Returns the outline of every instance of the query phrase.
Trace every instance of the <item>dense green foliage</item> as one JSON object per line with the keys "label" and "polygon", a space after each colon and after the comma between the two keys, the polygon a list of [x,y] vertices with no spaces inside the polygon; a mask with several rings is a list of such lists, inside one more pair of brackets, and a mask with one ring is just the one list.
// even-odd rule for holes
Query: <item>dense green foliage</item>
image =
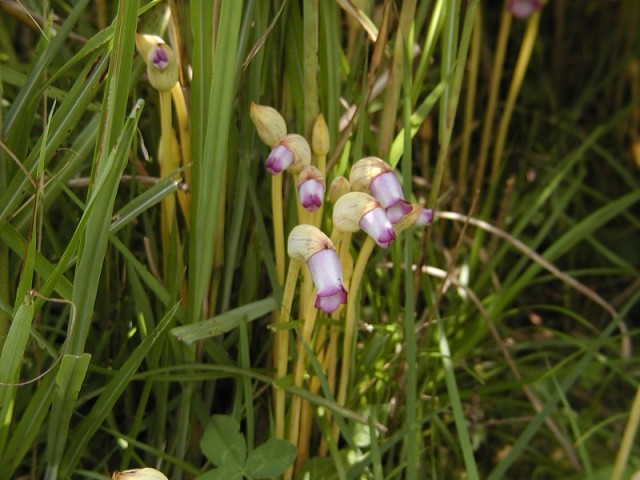
{"label": "dense green foliage", "polygon": [[[292,463],[292,447],[275,438],[274,391],[285,389],[288,411],[296,398],[313,407],[308,457],[295,464],[297,478],[532,478],[628,478],[640,469],[640,448],[634,440],[640,419],[640,209],[640,4],[635,0],[551,0],[527,19],[515,19],[499,0],[312,0],[72,1],[0,0],[0,478],[110,478],[113,471],[145,466],[156,467],[172,479],[221,478],[226,467],[231,478],[277,476]],[[404,229],[388,249],[373,248],[359,287],[352,285],[356,332],[346,400],[341,402],[325,369],[327,357],[344,364],[342,348],[323,357],[322,333],[313,336],[314,346],[300,341],[308,315],[301,281],[288,318],[277,317],[285,286],[277,269],[279,251],[271,193],[275,184],[263,166],[270,149],[261,142],[249,114],[252,102],[277,108],[291,131],[310,137],[319,112],[328,126],[327,185],[363,156],[380,156],[396,169],[408,200],[433,208],[437,215],[430,227]],[[150,84],[144,57],[136,53],[136,32],[160,35],[175,51],[184,101],[176,91],[159,93]],[[273,336],[284,328],[288,332],[290,365],[286,378],[275,380]],[[293,176],[284,176],[283,211],[285,236],[299,222]],[[318,313],[314,332],[344,332],[344,317]],[[369,247],[362,232],[356,232],[346,253],[354,260]],[[303,384],[298,384],[293,367],[303,351],[308,360]],[[332,232],[331,204],[325,203],[321,228]]]}

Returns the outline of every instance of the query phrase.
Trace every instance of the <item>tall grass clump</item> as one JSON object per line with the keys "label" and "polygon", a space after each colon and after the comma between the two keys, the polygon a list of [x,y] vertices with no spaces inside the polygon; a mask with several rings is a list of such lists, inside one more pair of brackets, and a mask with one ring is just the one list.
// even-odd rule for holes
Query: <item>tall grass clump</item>
{"label": "tall grass clump", "polygon": [[0,478],[188,479],[253,478],[360,479],[634,478],[640,471],[640,373],[639,366],[640,239],[640,6],[635,1],[455,0],[222,0],[0,1]]}

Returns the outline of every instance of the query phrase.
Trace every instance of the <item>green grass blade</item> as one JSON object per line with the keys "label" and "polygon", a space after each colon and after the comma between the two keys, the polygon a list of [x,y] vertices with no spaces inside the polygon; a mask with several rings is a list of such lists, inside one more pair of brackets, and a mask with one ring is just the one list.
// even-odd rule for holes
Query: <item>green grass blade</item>
{"label": "green grass blade", "polygon": [[9,429],[12,422],[17,381],[20,368],[29,336],[32,321],[35,313],[34,298],[30,295],[26,295],[16,312],[0,355],[0,454],[4,453],[9,435]]}
{"label": "green grass blade", "polygon": [[259,301],[249,303],[206,320],[192,324],[173,328],[171,332],[176,338],[188,344],[225,333],[239,327],[243,321],[251,322],[266,315],[277,307],[277,303],[274,298],[270,297]]}
{"label": "green grass blade", "polygon": [[75,468],[83,452],[83,448],[102,424],[105,419],[111,412],[118,399],[129,385],[135,373],[148,354],[151,348],[172,320],[178,308],[178,304],[170,309],[163,319],[159,322],[158,326],[148,337],[144,339],[109,382],[88,415],[73,432],[71,441],[59,468],[59,478],[66,478]]}
{"label": "green grass blade", "polygon": [[85,377],[91,357],[88,353],[79,356],[65,355],[62,359],[56,378],[55,399],[51,413],[47,441],[47,449],[45,455],[47,459],[47,466],[45,478],[52,480],[57,479],[58,468],[66,446],[68,432],[76,401]]}
{"label": "green grass blade", "polygon": [[102,263],[106,250],[115,196],[122,171],[126,163],[130,147],[142,109],[143,102],[139,101],[129,117],[121,133],[121,137],[109,156],[104,159],[101,169],[98,173],[90,200],[93,205],[87,220],[83,243],[80,247],[72,300],[77,310],[77,316],[75,328],[70,338],[70,353],[79,354],[83,352],[84,346],[88,333],[99,280],[102,269]]}
{"label": "green grass blade", "polygon": [[[216,238],[217,222],[217,209],[211,207],[221,201],[220,195],[224,164],[227,160],[228,138],[232,115],[232,109],[235,96],[235,76],[237,60],[236,54],[241,24],[243,2],[222,2],[216,40],[216,53],[211,71],[195,72],[198,77],[207,76],[206,82],[211,84],[206,111],[206,123],[198,127],[200,131],[194,129],[193,136],[202,135],[202,151],[195,150],[199,144],[194,145],[193,159],[192,222],[189,250],[189,311],[195,322],[201,318],[202,306],[209,286],[212,270],[214,247],[212,239]],[[202,2],[194,2],[193,9],[195,16],[201,10],[205,9]],[[207,39],[195,37],[195,43],[208,41]],[[200,86],[206,89],[204,81]],[[195,71],[198,64],[194,64]]]}

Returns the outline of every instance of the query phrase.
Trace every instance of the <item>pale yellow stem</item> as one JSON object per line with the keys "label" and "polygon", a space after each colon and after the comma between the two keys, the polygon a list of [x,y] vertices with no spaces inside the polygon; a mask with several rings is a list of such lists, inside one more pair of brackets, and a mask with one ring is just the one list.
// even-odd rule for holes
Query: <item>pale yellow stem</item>
{"label": "pale yellow stem", "polygon": [[[276,327],[281,326],[279,324],[290,318],[290,314],[298,276],[301,264],[291,260],[287,274],[286,283],[284,287],[281,309],[279,315],[275,316]],[[274,349],[274,363],[276,367],[276,379],[281,380],[287,376],[289,334],[287,329],[281,328],[277,328],[275,332]],[[274,385],[276,437],[284,439],[285,423],[285,390],[277,385]]]}

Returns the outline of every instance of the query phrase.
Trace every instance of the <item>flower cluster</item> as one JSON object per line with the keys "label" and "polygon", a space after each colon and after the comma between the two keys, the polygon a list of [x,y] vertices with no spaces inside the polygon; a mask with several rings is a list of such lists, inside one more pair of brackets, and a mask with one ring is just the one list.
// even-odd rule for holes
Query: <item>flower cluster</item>
{"label": "flower cluster", "polygon": [[[382,248],[388,248],[395,239],[398,231],[410,225],[426,226],[433,220],[433,211],[418,204],[412,204],[406,200],[398,176],[391,166],[379,158],[371,156],[355,162],[350,170],[349,179],[339,176],[334,179],[329,189],[328,196],[333,206],[332,222],[336,232],[351,233],[363,230]],[[252,103],[250,114],[261,140],[272,149],[265,162],[266,170],[272,175],[279,175],[286,171],[294,175],[297,194],[301,205],[309,212],[315,212],[322,207],[326,191],[324,173],[318,167],[311,165],[312,151],[315,156],[327,154],[329,146],[326,128],[315,127],[312,140],[313,150],[303,136],[288,132],[284,118],[273,108]],[[288,239],[288,253],[293,260],[308,266],[316,288],[315,306],[330,314],[347,301],[347,292],[344,286],[340,258],[330,239],[315,226],[304,224],[294,228]]]}

